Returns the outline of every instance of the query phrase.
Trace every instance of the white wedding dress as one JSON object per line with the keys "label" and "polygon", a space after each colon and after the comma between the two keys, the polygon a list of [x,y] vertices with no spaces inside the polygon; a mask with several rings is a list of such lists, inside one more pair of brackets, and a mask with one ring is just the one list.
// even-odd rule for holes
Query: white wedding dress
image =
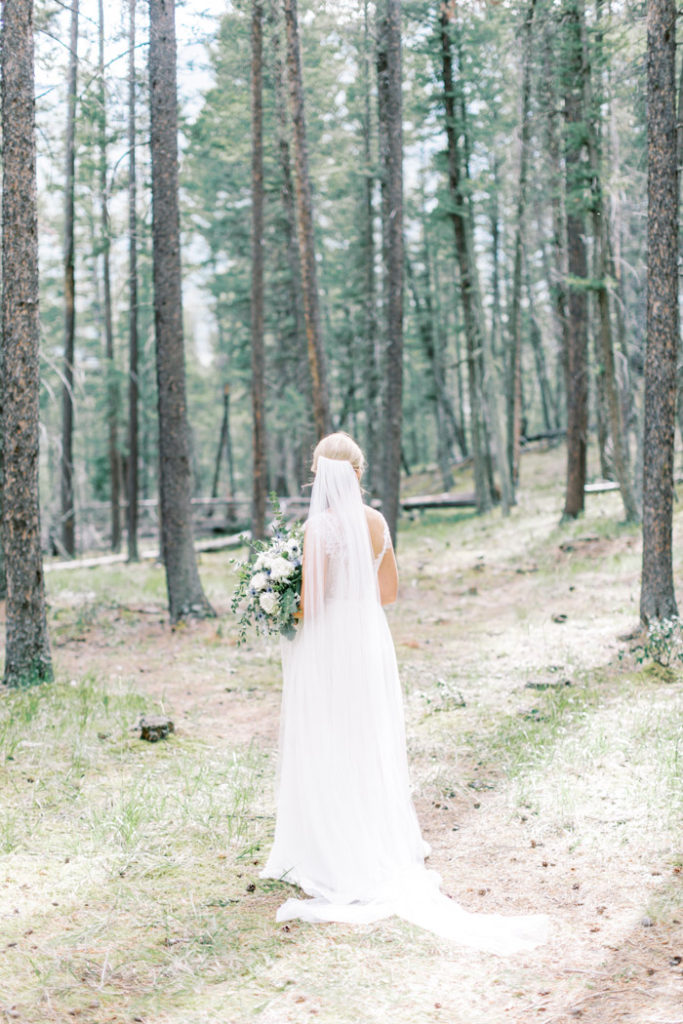
{"label": "white wedding dress", "polygon": [[503,954],[529,949],[545,939],[548,924],[544,916],[514,917],[470,914],[439,891],[439,875],[423,866],[428,847],[422,838],[410,794],[401,690],[392,639],[379,598],[377,572],[391,539],[385,524],[384,550],[374,559],[358,480],[349,462],[319,458],[305,534],[304,619],[294,641],[282,641],[283,681],[277,815],[274,844],[261,877],[281,879],[299,886],[311,899],[289,899],[278,909],[277,920],[332,921],[364,923],[395,915],[458,943]]}

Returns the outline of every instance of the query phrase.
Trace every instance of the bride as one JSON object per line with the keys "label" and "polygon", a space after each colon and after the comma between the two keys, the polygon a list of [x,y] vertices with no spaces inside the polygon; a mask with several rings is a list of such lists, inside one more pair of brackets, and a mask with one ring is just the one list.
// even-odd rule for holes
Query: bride
{"label": "bride", "polygon": [[541,916],[515,918],[470,914],[439,891],[439,876],[423,866],[429,848],[422,838],[410,794],[401,691],[393,644],[382,605],[395,601],[399,579],[388,527],[381,513],[363,504],[360,483],[366,461],[360,448],[347,434],[335,432],[319,442],[313,456],[314,481],[304,543],[302,601],[303,620],[293,641],[282,641],[283,681],[277,816],[274,844],[261,877],[281,879],[299,886],[311,899],[288,899],[278,911],[277,920],[334,921],[365,924],[394,914],[437,934],[477,948],[505,954],[532,947],[545,939],[546,919]]}

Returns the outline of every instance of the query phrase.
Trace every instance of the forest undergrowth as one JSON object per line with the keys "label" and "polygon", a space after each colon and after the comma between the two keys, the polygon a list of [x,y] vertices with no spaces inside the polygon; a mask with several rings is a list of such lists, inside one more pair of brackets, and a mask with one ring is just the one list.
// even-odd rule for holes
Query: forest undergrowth
{"label": "forest undergrowth", "polygon": [[[280,672],[277,648],[256,641],[239,649],[228,605],[234,573],[229,554],[204,555],[200,573],[219,619],[172,629],[167,625],[163,572],[157,565],[113,566],[48,573],[49,618],[57,672],[55,684],[0,694],[0,1020],[42,1024],[73,1021],[83,1024],[279,1024],[317,1021],[326,1024],[513,1024],[630,1021],[636,1024],[680,1024],[683,1020],[683,673],[636,659],[640,556],[639,531],[620,523],[620,499],[613,493],[590,495],[583,519],[561,525],[563,454],[557,450],[524,456],[519,504],[511,514],[428,513],[401,526],[399,553],[401,587],[398,604],[389,610],[405,694],[408,745],[417,811],[445,890],[469,909],[504,913],[545,912],[551,917],[551,941],[539,950],[505,959],[456,947],[395,919],[365,927],[277,925],[274,914],[290,887],[258,877],[273,831]],[[177,731],[163,743],[142,743],[136,725],[142,712],[170,714]]]}

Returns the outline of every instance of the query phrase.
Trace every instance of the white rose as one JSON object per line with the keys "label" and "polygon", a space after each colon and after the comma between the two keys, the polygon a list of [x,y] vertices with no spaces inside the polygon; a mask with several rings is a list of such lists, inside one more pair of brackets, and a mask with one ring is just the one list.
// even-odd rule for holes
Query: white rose
{"label": "white rose", "polygon": [[265,573],[261,572],[257,572],[252,578],[251,585],[252,590],[256,592],[263,590],[267,584],[267,577]]}
{"label": "white rose", "polygon": [[268,615],[272,614],[276,609],[278,605],[278,597],[273,591],[266,591],[260,595],[259,602],[262,609]]}
{"label": "white rose", "polygon": [[258,554],[258,556],[254,564],[254,568],[257,572],[265,568],[266,563],[266,559],[264,553]]}
{"label": "white rose", "polygon": [[283,580],[291,576],[294,568],[290,562],[285,558],[281,557],[277,557],[271,562],[270,575],[271,580]]}

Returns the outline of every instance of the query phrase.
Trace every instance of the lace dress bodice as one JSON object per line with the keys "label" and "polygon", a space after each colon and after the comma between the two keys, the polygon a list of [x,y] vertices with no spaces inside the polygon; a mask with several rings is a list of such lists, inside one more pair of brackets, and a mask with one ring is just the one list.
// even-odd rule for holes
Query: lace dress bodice
{"label": "lace dress bodice", "polygon": [[[334,512],[327,512],[319,517],[312,528],[321,535],[326,556],[325,598],[329,599],[347,596],[343,593],[344,563],[343,543],[337,517]],[[372,550],[375,575],[377,573],[384,557],[391,544],[390,532],[387,523],[383,520],[383,546],[376,556]]]}

